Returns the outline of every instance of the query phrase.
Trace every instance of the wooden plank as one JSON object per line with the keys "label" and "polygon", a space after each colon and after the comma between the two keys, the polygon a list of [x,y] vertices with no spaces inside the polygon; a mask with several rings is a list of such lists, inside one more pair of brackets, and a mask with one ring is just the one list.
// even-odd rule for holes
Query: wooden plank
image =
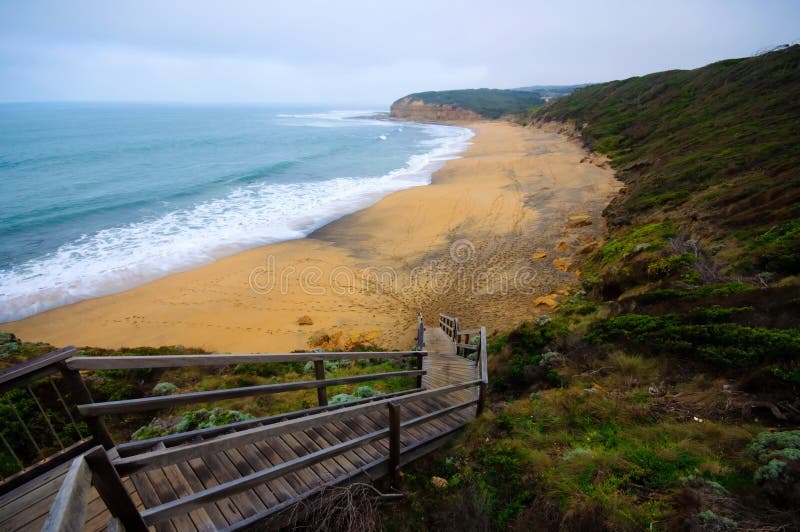
{"label": "wooden plank", "polygon": [[42,530],[48,532],[70,532],[82,530],[84,524],[87,498],[91,484],[91,472],[88,465],[82,455],[74,460],[53,502],[48,516]]}
{"label": "wooden plank", "polygon": [[[182,498],[192,494],[194,491],[177,466],[173,464],[164,467],[162,470],[177,497]],[[209,532],[217,529],[205,507],[202,507],[190,512],[189,517],[198,531],[205,532]]]}
{"label": "wooden plank", "polygon": [[4,508],[21,498],[25,498],[36,497],[32,493],[43,489],[48,490],[50,494],[55,493],[60,485],[59,477],[63,477],[69,469],[71,462],[66,462],[59,465],[51,470],[8,492],[0,497],[0,508]]}
{"label": "wooden plank", "polygon": [[400,377],[410,377],[422,374],[419,370],[402,371],[360,375],[330,379],[322,381],[314,380],[263,385],[199,392],[194,392],[165,396],[149,397],[100,403],[78,404],[78,410],[82,415],[92,417],[111,414],[115,414],[153,410],[187,404],[216,401],[227,399],[284,392],[329,386]]}
{"label": "wooden plank", "polygon": [[388,404],[389,420],[389,469],[392,480],[395,487],[399,486],[400,482],[399,466],[400,448],[400,432],[401,428],[400,417],[400,404],[391,402]]}
{"label": "wooden plank", "polygon": [[[224,452],[204,456],[204,460],[219,481],[219,485],[212,489],[217,489],[230,483],[238,481],[241,477],[234,465]],[[265,507],[259,498],[253,493],[248,490],[241,490],[230,497],[244,518],[257,513]],[[203,493],[209,490],[205,490],[197,493]]]}
{"label": "wooden plank", "polygon": [[[184,463],[188,464],[195,473],[205,489],[218,486],[220,483],[206,463],[202,458],[196,458]],[[245,518],[236,505],[234,501],[229,498],[220,500],[216,504],[229,524],[237,523]],[[203,490],[194,490],[198,492]]]}
{"label": "wooden plank", "polygon": [[[351,436],[346,436],[336,427],[334,423],[330,423],[320,426],[314,429],[319,438],[326,442],[326,446],[334,445],[351,439]],[[359,468],[373,460],[372,457],[368,454],[364,448],[357,448],[341,455],[342,459],[346,460],[348,464],[348,468]]]}
{"label": "wooden plank", "polygon": [[303,456],[269,469],[257,472],[247,476],[205,491],[196,493],[187,498],[163,504],[158,507],[146,510],[142,515],[147,523],[155,523],[175,515],[179,515],[204,504],[242,491],[271,479],[276,478],[290,471],[295,471],[319,462],[325,459],[378,438],[385,437],[388,433],[388,429],[366,435],[354,440]]}
{"label": "wooden plank", "polygon": [[[253,517],[249,518],[226,530],[226,532],[239,529],[251,530],[251,527],[260,525],[259,528],[263,528],[265,519],[289,508],[298,502],[304,499],[315,496],[323,490],[329,487],[341,484],[351,479],[359,479],[363,477],[368,481],[374,478],[378,478],[385,474],[384,460],[379,460],[369,464],[355,472],[339,477],[328,483],[320,485],[310,490],[299,495],[296,498],[282,502],[281,504]],[[268,522],[267,526],[277,529],[281,527],[289,527],[290,523],[279,523]]]}
{"label": "wooden plank", "polygon": [[246,444],[260,441],[268,437],[275,436],[315,426],[332,418],[339,420],[350,419],[368,411],[385,409],[386,402],[392,400],[402,403],[452,392],[476,385],[479,381],[464,383],[415,393],[392,399],[386,399],[331,412],[327,412],[261,427],[256,427],[235,433],[222,435],[215,439],[163,450],[159,450],[114,460],[114,465],[121,474],[126,475],[142,469],[156,467],[190,459],[197,456],[201,456]]}
{"label": "wooden plank", "polygon": [[135,505],[129,496],[120,478],[111,463],[107,453],[102,446],[98,446],[88,452],[84,456],[92,471],[92,483],[105,503],[112,515],[121,519],[129,532],[139,532],[147,530]]}
{"label": "wooden plank", "polygon": [[[157,507],[160,503],[159,497],[156,492],[146,473],[142,472],[130,477],[134,483],[137,491],[139,493],[146,508]],[[170,520],[155,525],[156,532],[178,532]]]}
{"label": "wooden plank", "polygon": [[[324,483],[343,473],[347,468],[340,465],[337,460],[338,456],[333,456],[331,458],[312,465],[311,469],[316,471]],[[299,431],[283,438],[289,445],[291,437],[303,448],[306,455],[331,447],[318,445],[308,434],[314,429],[306,429],[306,431]]]}
{"label": "wooden plank", "polygon": [[421,387],[362,399],[345,403],[341,403],[301,410],[244,421],[232,423],[221,426],[212,427],[143,440],[128,442],[117,445],[116,449],[121,456],[129,456],[140,452],[153,450],[154,447],[161,443],[169,447],[199,438],[207,439],[225,433],[259,426],[272,424],[317,413],[326,412],[401,396],[422,391]]}
{"label": "wooden plank", "polygon": [[0,371],[0,394],[4,393],[9,390],[16,387],[21,386],[28,382],[34,373],[39,378],[58,371],[57,364],[66,359],[75,355],[78,352],[74,346],[68,346],[29,360],[23,363],[15,365]]}
{"label": "wooden plank", "polygon": [[[146,474],[152,485],[161,503],[171,502],[177,500],[178,498],[165,474],[163,469],[155,469],[147,472]],[[180,532],[189,531],[195,531],[196,527],[187,514],[177,515],[172,517],[171,521],[174,527]]]}
{"label": "wooden plank", "polygon": [[334,360],[395,359],[415,356],[427,356],[427,351],[392,351],[390,352],[317,352],[295,353],[261,354],[239,354],[179,355],[123,356],[78,357],[68,358],[70,354],[60,357],[57,361],[67,358],[66,363],[70,369],[83,370],[135,369],[146,368],[217,366],[247,364],[282,363]]}
{"label": "wooden plank", "polygon": [[[237,449],[232,449],[225,452],[228,458],[236,468],[240,476],[245,476],[257,471],[244,457]],[[252,488],[253,493],[260,499],[265,509],[275,505],[279,502],[277,497],[269,489],[265,484],[260,484]]]}
{"label": "wooden plank", "polygon": [[[201,491],[206,488],[199,479],[191,466],[187,461],[177,465],[181,475],[185,480],[190,488],[191,492]],[[226,527],[231,524],[225,517],[218,502],[205,506],[204,509],[212,523],[214,529],[218,529]]]}
{"label": "wooden plank", "polygon": [[[279,465],[287,461],[273,448],[272,444],[279,438],[270,438],[269,440],[255,443],[254,446],[264,458],[265,461],[273,466]],[[293,472],[278,478],[285,480],[296,494],[302,493],[308,489],[308,486],[298,473]]]}
{"label": "wooden plank", "polygon": [[0,505],[0,530],[4,530],[10,528],[9,521],[20,518],[16,517],[20,515],[22,519],[30,519],[32,505],[43,500],[47,501],[46,505],[49,507],[50,502],[58,491],[69,468],[72,463],[64,463],[65,467],[59,475],[50,477],[48,482],[43,483],[5,504]]}
{"label": "wooden plank", "polygon": [[[252,467],[254,471],[266,469],[274,465],[267,461],[257,448],[253,444],[249,444],[237,449],[243,457]],[[271,481],[268,485],[269,490],[276,497],[279,502],[282,502],[296,496],[296,492],[284,477]]]}
{"label": "wooden plank", "polygon": [[[281,465],[303,457],[309,454],[305,449],[300,448],[299,444],[291,436],[291,434],[285,434],[270,440],[270,445],[278,452],[282,459]],[[306,486],[310,489],[324,482],[327,471],[321,476],[317,468],[313,468],[309,466],[297,469],[296,471],[298,476]]]}

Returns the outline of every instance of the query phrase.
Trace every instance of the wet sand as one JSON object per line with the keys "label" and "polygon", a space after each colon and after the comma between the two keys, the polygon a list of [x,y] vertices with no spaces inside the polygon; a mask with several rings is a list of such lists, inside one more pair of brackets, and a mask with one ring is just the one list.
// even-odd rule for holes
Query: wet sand
{"label": "wet sand", "polygon": [[[395,192],[370,207],[339,219],[306,238],[257,248],[117,294],[76,303],[0,326],[25,340],[115,348],[121,346],[182,344],[222,352],[274,352],[308,348],[309,337],[322,333],[369,337],[387,349],[407,349],[413,345],[415,316],[420,310],[431,325],[440,311],[460,317],[463,327],[486,325],[490,330],[511,328],[516,323],[548,310],[546,299],[557,300],[557,292],[578,282],[575,268],[580,251],[596,242],[604,232],[601,212],[620,185],[603,161],[589,155],[574,141],[551,130],[526,128],[503,122],[481,122],[465,125],[476,131],[472,146],[458,159],[450,161],[434,175],[432,185]],[[303,316],[311,317],[312,325],[298,325]]]}

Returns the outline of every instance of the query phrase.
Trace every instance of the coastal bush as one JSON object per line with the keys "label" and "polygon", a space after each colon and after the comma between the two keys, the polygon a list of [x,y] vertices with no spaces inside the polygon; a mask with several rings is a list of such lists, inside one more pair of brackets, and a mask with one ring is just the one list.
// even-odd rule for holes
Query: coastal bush
{"label": "coastal bush", "polygon": [[758,258],[756,262],[758,268],[765,271],[793,274],[800,272],[800,220],[793,220],[779,226],[773,227],[755,238],[753,249],[756,253]]}
{"label": "coastal bush", "polygon": [[600,248],[600,255],[604,263],[610,263],[640,252],[645,250],[650,251],[665,249],[669,243],[669,239],[678,235],[673,222],[662,222],[648,224],[632,228],[607,243]]}
{"label": "coastal bush", "polygon": [[557,346],[558,340],[566,334],[568,329],[563,322],[551,320],[541,325],[526,321],[507,334],[491,338],[487,346],[494,377],[491,381],[493,390],[507,392],[527,387],[535,381],[546,382],[550,385],[561,382],[556,373],[551,374],[541,364],[543,352],[550,351]]}
{"label": "coastal bush", "polygon": [[217,407],[210,410],[204,409],[200,409],[184,413],[174,429],[175,432],[185,432],[193,430],[206,428],[255,419],[253,415],[235,410],[226,410]]}
{"label": "coastal bush", "polygon": [[754,480],[768,495],[772,499],[780,504],[795,504],[800,493],[800,430],[791,430],[775,432],[761,432],[748,448],[751,455],[755,457],[759,465],[754,474]]}
{"label": "coastal bush", "polygon": [[661,353],[682,356],[697,356],[705,361],[725,367],[741,367],[768,361],[791,360],[800,359],[800,331],[792,329],[776,329],[744,326],[733,323],[718,323],[744,309],[705,309],[705,315],[697,313],[685,316],[669,315],[656,316],[636,314],[626,314],[593,324],[586,338],[597,343],[622,342],[634,349],[653,354]]}
{"label": "coastal bush", "polygon": [[169,382],[160,382],[154,386],[152,390],[155,395],[170,395],[174,393],[178,390],[177,386]]}

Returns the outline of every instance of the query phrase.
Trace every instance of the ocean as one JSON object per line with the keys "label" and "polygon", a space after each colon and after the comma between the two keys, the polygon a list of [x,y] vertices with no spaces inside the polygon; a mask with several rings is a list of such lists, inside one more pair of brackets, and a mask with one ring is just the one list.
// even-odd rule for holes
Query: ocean
{"label": "ocean", "polygon": [[0,104],[0,322],[11,321],[77,301],[118,292],[176,272],[188,270],[252,247],[305,236],[336,218],[366,207],[395,190],[429,184],[433,172],[467,148],[472,132],[466,128],[390,121],[367,110],[298,109],[262,107],[132,104]]}

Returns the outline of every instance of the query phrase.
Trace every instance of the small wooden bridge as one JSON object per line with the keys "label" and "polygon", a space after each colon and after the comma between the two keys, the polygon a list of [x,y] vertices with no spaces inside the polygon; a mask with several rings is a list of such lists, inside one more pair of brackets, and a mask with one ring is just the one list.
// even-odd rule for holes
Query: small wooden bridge
{"label": "small wooden bridge", "polygon": [[[425,328],[419,316],[417,350],[408,352],[308,353],[276,354],[96,357],[79,357],[74,347],[59,350],[0,373],[0,394],[27,389],[58,440],[49,414],[35,395],[31,384],[48,378],[70,421],[78,428],[71,410],[78,410],[91,434],[72,443],[60,441],[61,450],[5,479],[0,486],[0,530],[149,530],[182,531],[233,530],[262,526],[266,519],[278,519],[297,503],[333,486],[388,477],[397,485],[399,467],[435,449],[484,409],[488,381],[485,328],[461,330],[458,319],[442,315],[436,328]],[[190,367],[299,362],[314,362],[315,380],[179,394],[101,403],[93,402],[83,376],[92,371],[140,368]],[[300,411],[116,445],[105,428],[103,417],[231,398],[317,388],[318,406]],[[340,404],[328,404],[328,386],[398,377],[414,377],[416,388]],[[411,368],[393,372],[326,379],[324,362],[340,360],[405,359]],[[18,414],[24,430],[17,436],[39,448],[35,438]],[[1,444],[23,466],[7,437]]]}

